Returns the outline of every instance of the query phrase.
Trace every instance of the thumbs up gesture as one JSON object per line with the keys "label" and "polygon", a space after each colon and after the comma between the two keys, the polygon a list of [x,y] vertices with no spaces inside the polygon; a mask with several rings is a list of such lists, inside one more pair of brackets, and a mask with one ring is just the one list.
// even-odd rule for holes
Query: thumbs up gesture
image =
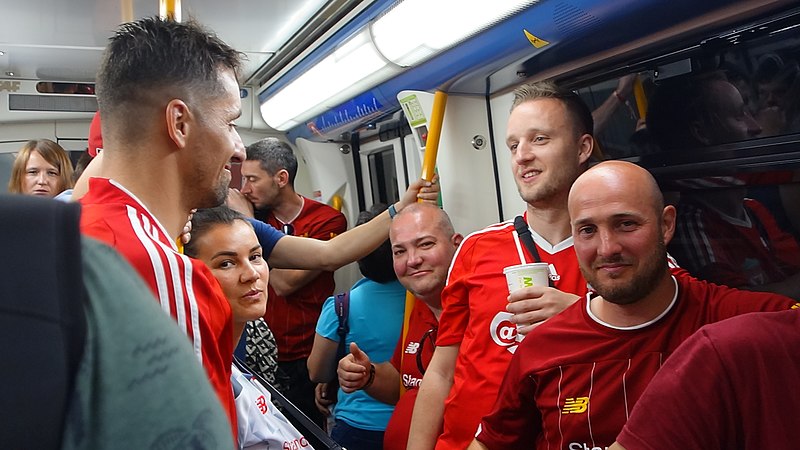
{"label": "thumbs up gesture", "polygon": [[344,357],[339,361],[337,373],[341,389],[346,393],[351,393],[364,387],[369,379],[371,363],[369,356],[359,348],[355,342],[350,343],[350,353]]}

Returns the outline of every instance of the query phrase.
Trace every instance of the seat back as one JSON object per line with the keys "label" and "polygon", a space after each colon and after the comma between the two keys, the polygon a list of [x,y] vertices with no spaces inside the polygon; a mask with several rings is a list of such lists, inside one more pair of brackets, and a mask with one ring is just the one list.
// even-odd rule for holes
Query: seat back
{"label": "seat back", "polygon": [[0,362],[0,440],[3,448],[28,448],[55,449],[60,447],[64,426],[65,414],[85,342],[84,290],[82,278],[79,224],[80,208],[77,204],[17,195],[0,195]]}

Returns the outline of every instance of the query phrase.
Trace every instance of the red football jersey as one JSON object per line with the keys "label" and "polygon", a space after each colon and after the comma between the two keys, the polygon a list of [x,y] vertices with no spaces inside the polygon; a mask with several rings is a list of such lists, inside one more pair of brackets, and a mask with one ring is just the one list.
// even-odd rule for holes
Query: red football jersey
{"label": "red football jersey", "polygon": [[438,322],[434,314],[426,304],[420,300],[416,299],[409,321],[409,326],[405,341],[399,340],[391,362],[401,375],[401,380],[406,391],[400,398],[388,423],[384,433],[384,450],[406,450],[411,419],[416,398],[423,375],[420,369],[420,362],[423,369],[427,369],[433,354],[437,332]]}
{"label": "red football jersey", "polygon": [[[333,293],[335,285],[333,272],[321,272],[317,277],[287,297],[278,296],[270,285],[267,309],[264,317],[273,333],[277,344],[279,361],[295,361],[309,356],[313,345],[315,329],[323,304]],[[303,197],[304,204],[300,213],[291,223],[295,236],[309,237],[321,240],[328,240],[347,230],[347,223],[343,214],[328,205]],[[267,223],[280,230],[284,225],[270,212],[265,219]]]}
{"label": "red football jersey", "polygon": [[173,317],[182,331],[187,335],[230,419],[236,437],[236,413],[231,382],[232,344],[232,313],[228,302],[217,281],[203,262],[188,257],[179,253],[173,241],[160,223],[134,195],[114,181],[100,178],[91,178],[89,192],[79,201],[82,205],[81,228],[82,233],[102,241],[115,248],[133,266],[148,285],[165,312]]}
{"label": "red football jersey", "polygon": [[761,203],[752,199],[744,199],[742,205],[742,218],[731,217],[700,201],[690,199],[682,202],[679,207],[675,236],[670,244],[670,249],[681,264],[697,277],[708,281],[733,287],[758,286],[782,281],[800,271],[800,246],[794,236],[782,230],[769,210]]}
{"label": "red football jersey", "polygon": [[672,277],[677,290],[671,304],[661,315],[649,322],[635,327],[614,327],[603,322],[592,313],[589,307],[591,294],[531,332],[521,344],[509,367],[492,412],[483,419],[477,438],[491,449],[565,449],[604,448],[612,444],[628,418],[631,410],[652,378],[675,348],[703,325],[749,312],[787,310],[796,304],[793,300],[776,294],[748,292],[715,285],[686,276]]}
{"label": "red football jersey", "polygon": [[[447,285],[442,295],[443,308],[437,345],[443,346],[460,344],[454,375],[454,383],[445,404],[444,419],[444,431],[437,443],[436,449],[465,449],[474,437],[481,417],[490,411],[502,380],[512,356],[519,344],[515,325],[509,321],[511,314],[506,311],[508,288],[503,269],[508,266],[532,262],[517,234],[511,221],[491,226],[467,236],[457,251],[450,269]],[[556,289],[582,296],[587,292],[586,283],[580,272],[571,237],[553,246],[532,230],[533,238],[542,261],[550,264],[550,277]]]}

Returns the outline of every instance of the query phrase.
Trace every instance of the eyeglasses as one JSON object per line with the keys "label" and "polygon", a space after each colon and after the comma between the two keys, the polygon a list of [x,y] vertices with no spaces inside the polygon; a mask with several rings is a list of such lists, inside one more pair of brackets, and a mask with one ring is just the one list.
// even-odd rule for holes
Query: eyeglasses
{"label": "eyeglasses", "polygon": [[424,376],[426,369],[423,364],[423,357],[422,357],[424,346],[426,341],[430,341],[431,348],[434,349],[436,348],[436,340],[438,328],[434,327],[425,332],[422,336],[419,343],[419,347],[416,356],[416,361],[419,371]]}
{"label": "eyeglasses", "polygon": [[286,235],[294,235],[295,230],[293,225],[291,223],[287,223],[282,225],[282,232]]}

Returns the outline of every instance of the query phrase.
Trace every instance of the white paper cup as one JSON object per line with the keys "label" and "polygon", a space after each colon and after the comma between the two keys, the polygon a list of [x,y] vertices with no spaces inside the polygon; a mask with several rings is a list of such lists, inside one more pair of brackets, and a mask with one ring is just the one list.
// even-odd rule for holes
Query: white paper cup
{"label": "white paper cup", "polygon": [[[525,287],[536,286],[549,286],[549,267],[547,263],[532,263],[510,266],[502,269],[506,277],[509,293]],[[517,332],[516,339],[520,343],[523,339],[523,335]],[[516,324],[518,331],[521,325]]]}
{"label": "white paper cup", "polygon": [[506,276],[509,293],[525,287],[536,286],[548,286],[549,282],[549,268],[547,263],[532,263],[504,267],[503,272]]}

